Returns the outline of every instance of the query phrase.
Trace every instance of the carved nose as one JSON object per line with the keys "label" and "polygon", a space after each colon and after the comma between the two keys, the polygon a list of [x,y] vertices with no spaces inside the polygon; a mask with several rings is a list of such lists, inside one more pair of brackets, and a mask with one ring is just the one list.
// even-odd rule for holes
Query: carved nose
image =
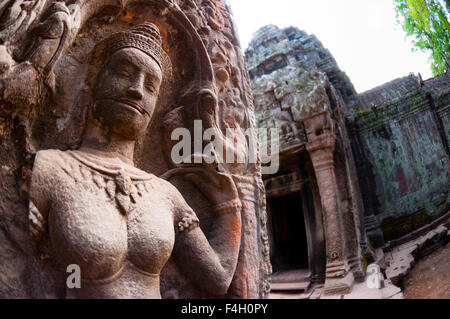
{"label": "carved nose", "polygon": [[137,100],[141,100],[143,98],[142,89],[137,86],[130,86],[132,87],[128,88],[127,93],[130,98]]}
{"label": "carved nose", "polygon": [[127,91],[128,97],[133,99],[135,100],[139,100],[143,99],[143,94],[144,86],[143,88],[144,82],[143,84],[144,80],[142,76],[137,76],[133,82],[131,84]]}

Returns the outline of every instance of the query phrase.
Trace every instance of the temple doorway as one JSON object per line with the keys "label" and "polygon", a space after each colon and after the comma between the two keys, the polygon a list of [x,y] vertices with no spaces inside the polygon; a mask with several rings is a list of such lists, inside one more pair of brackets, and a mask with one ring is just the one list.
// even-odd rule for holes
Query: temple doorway
{"label": "temple doorway", "polygon": [[267,202],[266,208],[267,214],[267,228],[270,247],[270,256],[273,273],[271,283],[271,295],[275,292],[285,294],[307,293],[310,286],[323,284],[325,280],[326,253],[325,246],[325,232],[323,226],[323,217],[320,194],[315,177],[313,166],[307,152],[299,152],[280,158],[280,169],[277,175],[265,176],[264,180]]}
{"label": "temple doorway", "polygon": [[269,199],[273,237],[273,253],[271,259],[274,273],[279,272],[297,269],[308,269],[309,265],[308,258],[308,254],[306,230],[303,210],[302,205],[302,200],[300,192],[296,192],[283,196]]}
{"label": "temple doorway", "polygon": [[272,248],[271,261],[273,269],[272,283],[271,288],[272,292],[277,291],[302,291],[306,292],[310,284],[310,276],[307,235],[302,202],[302,197],[300,191],[274,198],[269,198],[268,202],[270,213],[270,220],[272,235]]}

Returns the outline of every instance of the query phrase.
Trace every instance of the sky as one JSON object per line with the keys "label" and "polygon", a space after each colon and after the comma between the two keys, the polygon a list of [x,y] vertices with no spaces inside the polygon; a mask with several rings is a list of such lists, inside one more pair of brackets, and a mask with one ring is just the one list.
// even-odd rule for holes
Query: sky
{"label": "sky", "polygon": [[231,7],[239,35],[242,48],[246,49],[254,33],[260,28],[268,24],[273,24],[281,28],[294,26],[310,34],[314,34],[331,53],[337,61],[339,68],[349,76],[358,93],[368,90],[400,77],[406,76],[410,73],[421,74],[424,80],[432,77],[429,60],[429,54],[419,51],[412,52],[413,46],[403,30],[396,22],[393,0],[227,0]]}

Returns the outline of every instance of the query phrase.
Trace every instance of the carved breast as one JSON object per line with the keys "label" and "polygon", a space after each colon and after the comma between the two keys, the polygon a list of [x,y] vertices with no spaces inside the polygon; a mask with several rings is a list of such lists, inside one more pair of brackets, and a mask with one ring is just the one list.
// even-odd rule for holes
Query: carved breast
{"label": "carved breast", "polygon": [[159,274],[162,268],[166,263],[171,255],[175,240],[175,234],[172,214],[164,204],[164,202],[158,195],[158,189],[153,192],[149,193],[137,202],[136,208],[130,212],[128,219],[128,259],[139,269],[151,274]]}
{"label": "carved breast", "polygon": [[152,181],[133,182],[131,186],[133,191],[128,194],[122,192],[117,185],[117,181],[77,162],[72,162],[70,169],[61,170],[58,175],[49,216],[49,228],[52,245],[58,258],[64,266],[71,264],[76,264],[80,266],[83,280],[91,281],[112,279],[120,274],[124,267],[133,267],[137,271],[147,275],[158,275],[170,256],[173,248],[175,238],[173,214],[165,203],[159,190],[154,189]]}

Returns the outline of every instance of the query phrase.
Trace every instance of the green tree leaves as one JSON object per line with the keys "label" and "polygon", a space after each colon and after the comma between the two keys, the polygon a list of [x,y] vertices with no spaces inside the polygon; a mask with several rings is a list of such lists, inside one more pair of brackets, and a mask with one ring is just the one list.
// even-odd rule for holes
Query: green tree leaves
{"label": "green tree leaves", "polygon": [[445,9],[444,6],[444,1],[432,0],[394,0],[397,21],[403,28],[408,36],[412,37],[412,42],[415,47],[424,51],[430,51],[431,69],[434,75],[441,74],[450,71],[450,27],[449,18],[450,0],[445,0]]}

